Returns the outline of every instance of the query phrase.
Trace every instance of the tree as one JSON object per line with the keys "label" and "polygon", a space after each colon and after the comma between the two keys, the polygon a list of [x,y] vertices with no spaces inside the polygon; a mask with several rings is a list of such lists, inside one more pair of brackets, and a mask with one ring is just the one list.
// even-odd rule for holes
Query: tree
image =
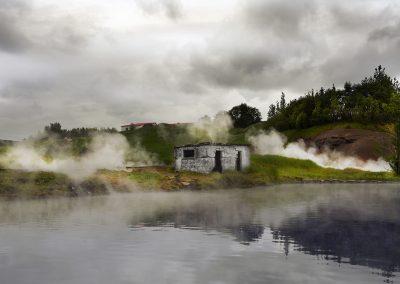
{"label": "tree", "polygon": [[299,114],[296,119],[296,128],[300,129],[303,128],[307,127],[307,123],[308,119],[306,113],[303,112]]}
{"label": "tree", "polygon": [[267,127],[273,127],[281,131],[296,127],[307,127],[339,121],[369,123],[394,123],[400,115],[400,88],[398,80],[390,77],[382,66],[378,66],[372,75],[366,78],[359,83],[354,83],[346,82],[343,88],[337,88],[333,86],[327,89],[321,88],[316,93],[313,88],[303,96],[287,102],[284,92],[274,106],[269,107],[268,114]]}
{"label": "tree", "polygon": [[261,114],[259,110],[244,103],[241,104],[232,108],[228,113],[231,117],[235,128],[244,128],[261,121]]}
{"label": "tree", "polygon": [[272,103],[269,107],[268,113],[268,117],[269,119],[275,116],[276,114],[276,106],[273,104]]}
{"label": "tree", "polygon": [[396,175],[400,175],[400,120],[396,123],[395,128],[394,145],[395,149],[395,153],[393,157],[390,161],[390,165]]}
{"label": "tree", "polygon": [[283,110],[287,107],[286,106],[285,94],[282,92],[280,103],[280,109]]}
{"label": "tree", "polygon": [[45,132],[47,132],[49,134],[61,134],[63,132],[61,124],[58,122],[53,122],[55,123],[50,123],[50,125],[46,126],[45,127]]}

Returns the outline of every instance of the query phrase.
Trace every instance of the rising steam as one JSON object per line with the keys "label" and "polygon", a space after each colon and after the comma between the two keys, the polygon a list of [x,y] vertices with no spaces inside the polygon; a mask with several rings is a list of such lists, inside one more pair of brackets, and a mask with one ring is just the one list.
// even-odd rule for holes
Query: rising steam
{"label": "rising steam", "polygon": [[155,159],[151,156],[139,145],[131,149],[126,139],[122,134],[113,134],[105,133],[96,135],[93,137],[86,153],[81,156],[77,157],[72,156],[65,151],[65,148],[53,144],[52,147],[56,147],[55,154],[50,158],[46,157],[46,148],[35,146],[33,140],[21,142],[10,148],[3,157],[0,157],[0,162],[8,168],[30,171],[47,171],[63,173],[76,180],[81,180],[93,174],[100,169],[116,170],[125,168],[127,158],[132,161],[131,165],[149,165],[155,162]]}
{"label": "rising steam", "polygon": [[190,135],[198,140],[227,143],[229,139],[229,130],[233,127],[233,123],[231,118],[228,113],[224,112],[220,112],[213,118],[206,116],[202,118],[197,122],[188,126],[188,131]]}
{"label": "rising steam", "polygon": [[375,172],[388,171],[390,170],[390,166],[382,157],[377,160],[369,160],[365,161],[356,157],[346,156],[341,153],[329,149],[325,149],[322,152],[314,147],[307,147],[303,141],[293,142],[286,145],[287,140],[285,136],[274,130],[272,130],[268,133],[262,132],[254,136],[249,137],[249,141],[252,145],[258,154],[266,154],[279,155],[287,157],[310,160],[323,167],[326,167],[338,169],[352,168]]}

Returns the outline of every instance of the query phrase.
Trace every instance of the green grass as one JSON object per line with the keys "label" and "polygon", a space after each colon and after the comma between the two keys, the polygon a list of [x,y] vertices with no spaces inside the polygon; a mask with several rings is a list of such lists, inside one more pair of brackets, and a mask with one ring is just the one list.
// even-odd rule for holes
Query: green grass
{"label": "green grass", "polygon": [[147,188],[156,188],[161,186],[161,182],[163,177],[160,173],[156,172],[131,172],[133,173],[129,173],[129,179],[132,180],[138,184]]}
{"label": "green grass", "polygon": [[91,177],[79,182],[74,182],[65,175],[51,172],[29,172],[17,170],[4,169],[0,169],[0,196],[12,198],[41,198],[53,196],[72,196],[92,194],[103,194],[107,192],[107,190],[103,182],[96,177]]}
{"label": "green grass", "polygon": [[156,155],[158,160],[165,164],[171,164],[173,161],[173,151],[174,145],[184,144],[191,143],[190,137],[183,126],[167,125],[159,125],[155,126],[145,126],[141,128],[129,131],[123,132],[131,146],[136,147],[138,143],[145,148],[145,150]]}
{"label": "green grass", "polygon": [[313,162],[308,160],[303,160],[279,156],[269,155],[262,156],[260,155],[254,155],[252,158],[252,163],[248,173],[258,180],[270,180],[274,182],[303,181],[320,181],[339,180],[343,181],[356,180],[379,181],[400,181],[400,178],[389,172],[370,172],[353,169],[349,169],[341,170],[329,168],[324,168],[317,165]]}

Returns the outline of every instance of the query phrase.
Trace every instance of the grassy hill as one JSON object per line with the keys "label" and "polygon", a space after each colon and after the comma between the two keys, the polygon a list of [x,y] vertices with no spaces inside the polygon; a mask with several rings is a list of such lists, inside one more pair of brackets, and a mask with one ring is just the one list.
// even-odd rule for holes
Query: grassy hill
{"label": "grassy hill", "polygon": [[[166,165],[171,165],[173,162],[173,150],[174,146],[208,141],[203,139],[194,137],[189,134],[185,125],[180,125],[161,124],[146,126],[121,133],[126,136],[131,146],[135,146],[138,142],[149,152],[156,154],[159,160]],[[304,129],[297,129],[282,131],[288,138],[289,142],[295,141],[300,138],[312,138],[326,131],[334,129],[360,129],[371,130],[388,133],[393,133],[393,124],[366,124],[346,122],[339,122],[322,125]],[[261,130],[267,130],[268,124],[261,122],[244,129],[235,128],[230,130],[230,137],[228,143],[247,143],[246,136],[256,133]]]}

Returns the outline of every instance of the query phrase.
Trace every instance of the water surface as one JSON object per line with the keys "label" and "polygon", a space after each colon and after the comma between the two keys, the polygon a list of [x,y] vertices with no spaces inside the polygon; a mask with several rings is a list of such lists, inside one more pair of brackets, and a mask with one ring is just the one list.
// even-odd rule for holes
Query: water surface
{"label": "water surface", "polygon": [[0,201],[0,283],[32,284],[59,283],[385,283],[400,283],[400,186],[375,184],[351,185],[287,185],[249,190],[233,190],[206,192],[143,193],[115,194],[97,197],[24,201]]}

